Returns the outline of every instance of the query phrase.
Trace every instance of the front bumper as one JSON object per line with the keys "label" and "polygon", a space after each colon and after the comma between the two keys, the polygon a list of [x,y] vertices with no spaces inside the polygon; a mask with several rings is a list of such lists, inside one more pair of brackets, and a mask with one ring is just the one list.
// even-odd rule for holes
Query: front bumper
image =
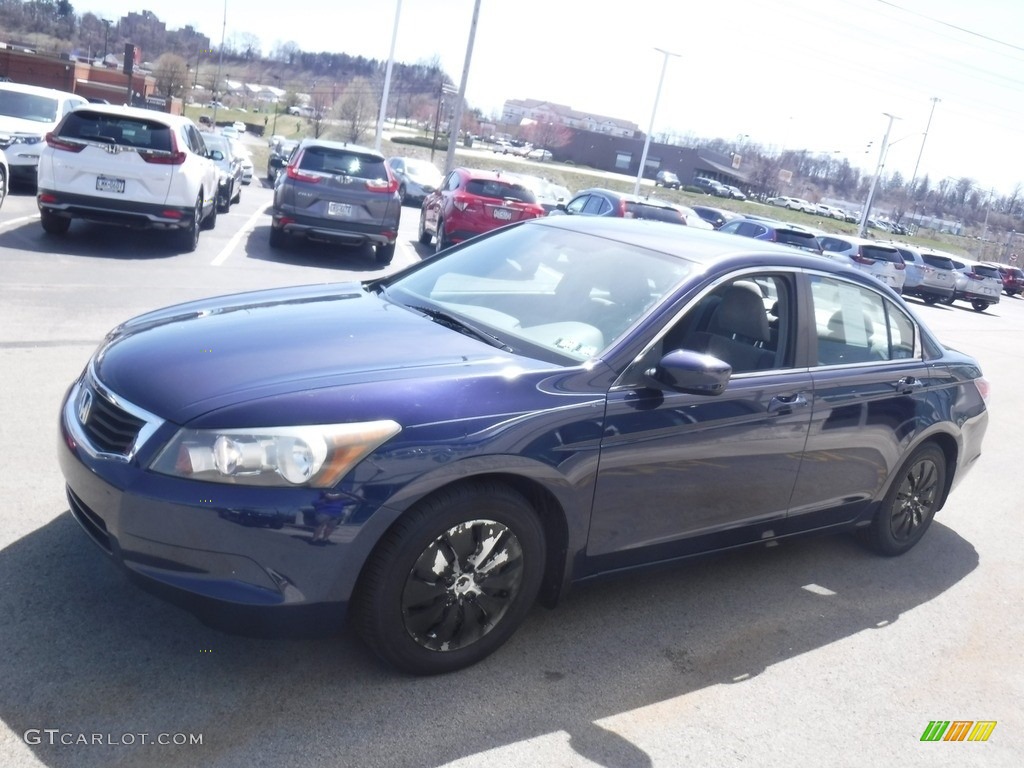
{"label": "front bumper", "polygon": [[144,468],[176,427],[165,423],[130,460],[111,460],[90,447],[74,412],[78,384],[72,387],[62,407],[58,459],[66,482],[69,510],[90,538],[138,585],[196,614],[204,622],[225,631],[278,635],[310,634],[336,630],[344,620],[345,608],[365,556],[352,551],[361,548],[360,523],[368,513],[358,499],[333,495],[329,504],[324,503],[325,492],[317,489],[244,487],[198,482],[160,475]]}

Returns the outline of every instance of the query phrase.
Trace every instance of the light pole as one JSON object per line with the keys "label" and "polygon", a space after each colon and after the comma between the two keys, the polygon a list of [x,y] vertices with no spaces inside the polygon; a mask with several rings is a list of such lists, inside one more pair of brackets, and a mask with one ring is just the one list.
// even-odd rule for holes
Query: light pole
{"label": "light pole", "polygon": [[223,62],[224,45],[226,29],[227,0],[224,0],[224,5],[222,29],[222,34],[216,76],[214,82],[213,106],[212,127],[216,128],[216,122],[217,112],[220,101],[218,91],[221,81],[221,74]]}
{"label": "light pole", "polygon": [[106,66],[106,59],[108,52],[108,42],[110,25],[113,23],[112,20],[106,19],[102,19],[105,29],[104,34],[104,41],[103,58],[104,66]]}
{"label": "light pole", "polygon": [[670,55],[678,57],[680,55],[660,48],[655,48],[655,50],[663,54],[664,58],[651,115],[649,127],[645,140],[634,188],[634,195],[638,195],[649,149],[651,138],[654,128],[654,124],[663,83]]}
{"label": "light pole", "polygon": [[454,166],[455,154],[466,91],[473,48],[481,3],[480,0],[475,0],[463,71],[453,117],[449,124],[449,142],[444,171],[447,176]]}
{"label": "light pole", "polygon": [[399,26],[399,21],[401,9],[401,0],[396,0],[396,7],[394,27],[388,61],[386,68],[381,103],[376,127],[375,142],[375,149],[379,152],[381,149],[383,124],[386,117],[386,110],[388,101],[394,58],[394,54]]}
{"label": "light pole", "polygon": [[888,148],[888,139],[894,121],[899,118],[888,113],[883,113],[889,120],[887,128],[883,138],[878,164],[870,188],[859,225],[857,234],[860,238],[865,236],[871,207],[881,171],[884,165],[885,158]]}
{"label": "light pole", "polygon": [[932,105],[927,123],[922,139],[918,155],[912,175],[910,185],[911,193],[913,193],[913,186],[916,180],[924,148],[934,113],[936,104],[941,100],[937,97],[931,97]]}

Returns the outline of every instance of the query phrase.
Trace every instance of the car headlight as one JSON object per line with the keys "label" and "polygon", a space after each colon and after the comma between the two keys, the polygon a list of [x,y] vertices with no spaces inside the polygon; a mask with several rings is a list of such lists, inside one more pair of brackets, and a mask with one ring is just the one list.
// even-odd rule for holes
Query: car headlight
{"label": "car headlight", "polygon": [[180,430],[150,465],[150,469],[163,474],[208,482],[268,486],[332,487],[353,467],[381,444],[401,431],[400,425],[390,419],[363,423],[220,430]]}
{"label": "car headlight", "polygon": [[12,137],[12,144],[34,145],[43,141],[46,135],[28,135],[22,134],[20,135],[16,135]]}

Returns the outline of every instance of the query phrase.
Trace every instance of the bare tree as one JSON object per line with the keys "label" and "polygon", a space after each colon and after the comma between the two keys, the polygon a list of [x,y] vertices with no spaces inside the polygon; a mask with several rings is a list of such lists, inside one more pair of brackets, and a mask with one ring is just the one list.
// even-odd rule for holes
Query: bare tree
{"label": "bare tree", "polygon": [[373,95],[374,90],[371,82],[365,78],[354,78],[347,86],[337,105],[336,114],[340,124],[342,135],[346,140],[358,144],[366,134],[376,118],[376,100]]}
{"label": "bare tree", "polygon": [[183,92],[188,85],[189,75],[187,64],[181,56],[173,53],[164,53],[155,62],[153,72],[158,92],[169,97],[181,96]]}

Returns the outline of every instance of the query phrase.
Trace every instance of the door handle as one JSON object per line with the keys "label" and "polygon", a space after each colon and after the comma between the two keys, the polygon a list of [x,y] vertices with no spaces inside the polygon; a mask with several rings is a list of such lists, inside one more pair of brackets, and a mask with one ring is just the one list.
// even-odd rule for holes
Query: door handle
{"label": "door handle", "polygon": [[792,413],[795,408],[808,406],[808,402],[803,392],[788,396],[782,395],[773,396],[769,402],[767,409],[768,415],[786,415]]}
{"label": "door handle", "polygon": [[924,387],[924,382],[912,376],[906,376],[895,383],[896,390],[901,394],[910,394]]}

